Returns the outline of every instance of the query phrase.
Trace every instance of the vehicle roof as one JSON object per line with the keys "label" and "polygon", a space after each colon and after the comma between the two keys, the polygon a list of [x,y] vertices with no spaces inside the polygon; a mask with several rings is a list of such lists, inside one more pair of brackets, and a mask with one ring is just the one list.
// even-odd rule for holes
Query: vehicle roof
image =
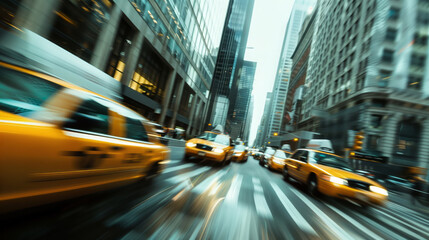
{"label": "vehicle roof", "polygon": [[316,152],[330,155],[335,156],[340,158],[344,158],[340,156],[333,153],[328,152],[315,149],[307,148],[300,148],[295,151],[301,150],[304,150]]}

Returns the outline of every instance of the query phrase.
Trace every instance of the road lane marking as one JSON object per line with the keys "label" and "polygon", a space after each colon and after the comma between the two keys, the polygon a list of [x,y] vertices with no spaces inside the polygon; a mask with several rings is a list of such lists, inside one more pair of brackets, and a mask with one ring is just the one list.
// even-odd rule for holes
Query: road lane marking
{"label": "road lane marking", "polygon": [[281,202],[288,213],[292,218],[301,230],[314,235],[318,235],[313,228],[308,222],[294,206],[292,203],[286,196],[283,192],[276,184],[272,183],[271,184],[271,185]]}
{"label": "road lane marking", "polygon": [[326,205],[339,215],[348,221],[353,225],[363,232],[365,234],[369,236],[373,239],[378,240],[383,240],[384,238],[379,237],[378,234],[377,234],[373,232],[369,229],[361,224],[351,217],[333,206],[329,204],[326,204]]}
{"label": "road lane marking", "polygon": [[210,167],[202,167],[204,168],[200,168],[193,171],[189,172],[176,176],[166,179],[166,181],[167,181],[174,184],[174,183],[178,183],[190,178],[201,174],[211,169]]}
{"label": "road lane marking", "polygon": [[[353,214],[355,218],[359,218],[360,220],[369,224],[374,227],[381,232],[389,236],[391,238],[386,238],[389,239],[401,240],[405,240],[407,239],[393,232],[392,230],[385,227],[374,220],[371,219],[367,217],[362,214],[356,213],[358,212],[352,212],[355,214]],[[378,219],[377,220],[378,222]]]}
{"label": "road lane marking", "polygon": [[235,176],[234,176],[233,180],[228,192],[225,198],[225,203],[230,204],[234,206],[237,205],[239,193],[243,177],[243,176],[239,174]]}
{"label": "road lane marking", "polygon": [[182,165],[169,168],[166,168],[163,172],[163,173],[167,173],[180,170],[186,168],[188,168],[194,166],[194,165],[195,164],[190,163]]}
{"label": "road lane marking", "polygon": [[223,176],[225,175],[227,171],[224,169],[213,174],[209,177],[204,180],[193,188],[191,192],[199,194],[201,194],[210,188],[210,186],[217,181]]}
{"label": "road lane marking", "polygon": [[[377,209],[372,209],[379,213],[391,219],[392,226],[396,226],[394,227],[409,235],[417,239],[426,239],[424,238],[423,238],[419,235],[416,234],[412,231],[400,225],[401,224],[404,222],[401,222],[397,219],[384,212]],[[406,226],[409,228],[413,228],[416,231],[418,231],[427,237],[429,236],[427,232],[420,230],[420,229],[410,225]],[[394,223],[397,222],[397,224]]]}
{"label": "road lane marking", "polygon": [[[406,215],[411,215],[415,218],[417,218],[422,222],[429,224],[429,220],[420,215],[420,213],[413,210],[407,208],[403,206],[390,201],[389,201],[387,205],[392,205],[394,206],[388,208],[392,208],[393,211],[397,211],[399,214],[403,214],[406,213]],[[400,209],[401,207],[403,211],[398,210]],[[396,206],[396,208],[392,207],[395,206]]]}
{"label": "road lane marking", "polygon": [[354,237],[353,237],[344,231],[342,227],[341,227],[334,221],[330,218],[321,210],[307,198],[301,193],[297,190],[296,190],[292,188],[291,189],[303,202],[309,206],[312,211],[320,218],[321,218],[324,223],[330,228],[331,232],[335,234],[339,239],[354,239]]}
{"label": "road lane marking", "polygon": [[260,180],[254,177],[252,177],[252,181],[254,185],[254,199],[257,212],[260,216],[272,219],[273,217],[268,205],[266,201],[262,186]]}

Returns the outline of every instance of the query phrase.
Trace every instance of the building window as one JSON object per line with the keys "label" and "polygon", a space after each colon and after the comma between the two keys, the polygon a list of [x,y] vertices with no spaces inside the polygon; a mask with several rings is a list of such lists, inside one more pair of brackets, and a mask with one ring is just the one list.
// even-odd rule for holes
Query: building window
{"label": "building window", "polygon": [[396,38],[397,32],[397,30],[392,28],[388,28],[386,32],[386,37],[384,38],[388,41],[394,42]]}
{"label": "building window", "polygon": [[399,122],[397,130],[396,143],[394,147],[394,154],[398,157],[404,158],[408,160],[416,161],[418,158],[418,148],[420,140],[421,129],[421,125],[411,120],[406,120]]}
{"label": "building window", "polygon": [[410,75],[408,78],[408,82],[407,87],[411,89],[421,90],[419,89],[421,89],[422,81],[422,77]]}
{"label": "building window", "polygon": [[418,67],[424,67],[425,63],[425,57],[426,59],[425,55],[422,55],[412,54],[411,58],[411,62],[409,63],[413,66]]}
{"label": "building window", "polygon": [[161,102],[163,95],[168,75],[170,71],[166,65],[159,56],[157,56],[149,46],[143,43],[142,51],[139,58],[135,71],[131,80],[129,87],[141,93],[158,102]]}
{"label": "building window", "polygon": [[370,127],[373,128],[377,128],[381,127],[381,124],[383,116],[381,115],[372,114],[370,117]]}
{"label": "building window", "polygon": [[90,60],[99,35],[104,25],[108,22],[112,5],[111,1],[93,0],[95,1],[79,1],[63,0],[59,9],[55,12],[56,16],[53,26],[53,28],[47,38],[51,41],[75,55],[86,61]]}
{"label": "building window", "polygon": [[423,11],[418,11],[417,16],[417,23],[423,25],[428,25],[429,23],[429,15],[425,10]]}
{"label": "building window", "polygon": [[399,17],[400,10],[397,8],[391,8],[388,13],[388,18],[391,20],[397,20]]}
{"label": "building window", "polygon": [[130,26],[125,19],[122,19],[118,29],[118,31],[113,44],[106,72],[108,74],[117,80],[120,81],[122,77],[123,72],[125,68],[126,60],[128,56],[129,50],[132,42],[131,42],[133,35],[133,30]]}
{"label": "building window", "polygon": [[382,61],[386,63],[392,63],[393,61],[393,59],[394,51],[389,49],[384,49],[383,52],[382,57]]}
{"label": "building window", "polygon": [[428,42],[428,36],[424,35],[420,35],[417,33],[416,32],[414,39],[414,43],[415,45],[426,46]]}
{"label": "building window", "polygon": [[373,135],[369,135],[366,142],[366,146],[368,150],[378,150],[378,146],[381,138],[379,137],[381,136]]}

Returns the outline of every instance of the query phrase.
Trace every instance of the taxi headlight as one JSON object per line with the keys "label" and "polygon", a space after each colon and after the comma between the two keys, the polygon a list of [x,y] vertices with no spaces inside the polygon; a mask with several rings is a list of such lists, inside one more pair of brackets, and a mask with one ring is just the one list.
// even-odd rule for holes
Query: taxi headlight
{"label": "taxi headlight", "polygon": [[370,191],[381,194],[385,196],[388,196],[388,193],[386,189],[371,185],[370,188],[369,186]]}
{"label": "taxi headlight", "polygon": [[213,148],[212,151],[218,153],[223,153],[224,152],[223,149],[219,148]]}
{"label": "taxi headlight", "polygon": [[185,146],[190,147],[196,147],[196,144],[192,142],[189,142],[185,144],[187,145]]}
{"label": "taxi headlight", "polygon": [[343,185],[348,185],[348,181],[344,179],[333,176],[327,175],[325,174],[321,176],[322,179],[336,184]]}

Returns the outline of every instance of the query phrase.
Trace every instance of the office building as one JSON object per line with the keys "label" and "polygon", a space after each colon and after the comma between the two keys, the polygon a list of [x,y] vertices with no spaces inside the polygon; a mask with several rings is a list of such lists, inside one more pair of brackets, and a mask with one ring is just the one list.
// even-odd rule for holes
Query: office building
{"label": "office building", "polygon": [[291,57],[297,45],[299,33],[303,23],[308,13],[312,11],[316,3],[316,0],[302,0],[300,1],[295,1],[291,12],[285,33],[282,49],[279,61],[275,80],[272,93],[273,93],[271,112],[268,121],[267,119],[268,128],[266,137],[269,138],[279,135],[285,131],[281,127],[283,118],[288,86],[290,79],[292,65],[292,61]]}
{"label": "office building", "polygon": [[268,124],[267,124],[271,110],[272,93],[271,92],[267,92],[265,101],[264,110],[258,129],[257,135],[254,144],[254,146],[259,147],[265,147],[268,143],[269,142],[266,138],[268,128]]}
{"label": "office building", "polygon": [[209,102],[207,112],[206,125],[206,129],[210,129],[212,126],[221,125],[225,126],[225,131],[229,133],[232,131],[231,123],[231,119],[234,108],[237,95],[239,81],[242,70],[243,60],[246,48],[250,22],[253,11],[254,0],[231,0],[229,4],[218,55],[210,91]]}
{"label": "office building", "polygon": [[428,1],[385,0],[381,1],[369,0],[337,1],[321,1],[316,18],[306,80],[307,89],[303,104],[303,119],[298,125],[298,129],[322,133],[322,137],[331,139],[337,152],[341,152],[350,145],[348,130],[357,131],[364,131],[363,147],[362,151],[387,157],[390,163],[399,165],[429,167],[429,72],[428,49],[429,5]]}
{"label": "office building", "polygon": [[246,125],[247,117],[249,113],[250,109],[249,109],[251,97],[253,86],[254,77],[256,69],[256,62],[244,61],[240,78],[239,83],[235,104],[231,118],[231,130],[230,134],[233,139],[240,138],[244,141],[244,136]]}

